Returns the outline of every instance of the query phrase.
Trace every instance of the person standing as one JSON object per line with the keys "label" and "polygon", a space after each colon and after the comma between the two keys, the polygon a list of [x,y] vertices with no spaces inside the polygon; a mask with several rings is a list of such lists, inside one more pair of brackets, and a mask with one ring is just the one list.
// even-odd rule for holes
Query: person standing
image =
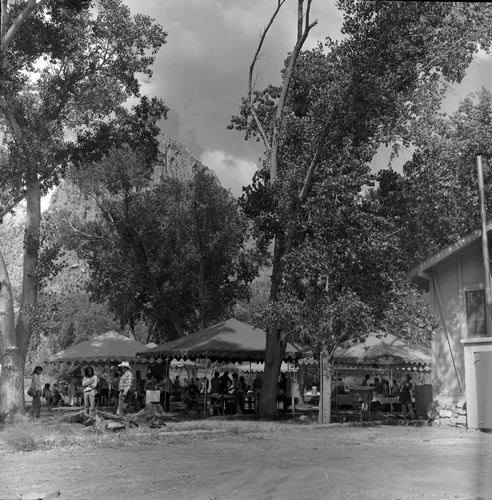
{"label": "person standing", "polygon": [[170,398],[173,391],[173,385],[171,380],[168,375],[165,375],[163,381],[157,384],[157,387],[160,391],[160,402],[163,409],[166,413],[170,411]]}
{"label": "person standing", "polygon": [[407,374],[401,384],[400,388],[399,397],[399,401],[402,407],[403,419],[407,418],[407,409],[411,418],[415,420],[415,415],[413,409],[412,391],[413,389],[412,379],[410,374]]}
{"label": "person standing", "polygon": [[233,373],[232,378],[233,376],[233,389],[236,412],[236,415],[242,415],[242,411],[243,397],[244,395],[243,391],[242,386],[237,373]]}
{"label": "person standing", "polygon": [[233,384],[233,383],[229,377],[228,371],[224,371],[223,375],[220,378],[220,390],[222,394],[228,394]]}
{"label": "person standing", "polygon": [[112,412],[116,413],[119,405],[119,387],[120,373],[117,371],[115,371],[111,379],[111,385],[109,393],[110,393],[110,399],[109,403],[111,406],[112,402],[114,407]]}
{"label": "person standing", "polygon": [[94,370],[91,366],[85,367],[84,376],[82,381],[84,404],[84,412],[86,416],[87,416],[93,413],[95,406],[95,400],[96,390],[98,382],[98,377],[94,374]]}
{"label": "person standing", "polygon": [[221,381],[219,377],[220,375],[218,371],[216,371],[211,381],[211,394],[221,394]]}
{"label": "person standing", "polygon": [[119,399],[117,411],[117,415],[124,415],[127,411],[132,401],[133,397],[133,374],[131,371],[130,364],[126,361],[124,361],[118,365],[122,373],[121,377],[120,377],[118,389],[119,393]]}
{"label": "person standing", "polygon": [[173,393],[175,400],[179,400],[180,399],[181,387],[179,377],[177,374],[173,383]]}
{"label": "person standing", "polygon": [[36,419],[40,417],[41,407],[41,398],[43,389],[40,376],[43,370],[42,366],[36,366],[33,372],[31,381],[30,390],[32,393],[32,404],[30,412],[30,417]]}

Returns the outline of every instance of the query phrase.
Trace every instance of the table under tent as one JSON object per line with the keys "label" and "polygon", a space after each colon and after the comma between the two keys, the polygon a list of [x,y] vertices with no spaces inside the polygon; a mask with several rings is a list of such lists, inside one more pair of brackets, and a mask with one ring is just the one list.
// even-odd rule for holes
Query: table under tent
{"label": "table under tent", "polygon": [[[243,363],[243,367],[251,363],[260,363],[265,361],[266,339],[266,333],[260,329],[232,318],[190,335],[145,351],[138,353],[139,358],[152,362],[163,361],[168,365],[174,360],[179,361],[196,361],[204,367],[207,378],[211,375],[213,367],[212,363]],[[284,358],[284,362],[292,363],[298,361],[303,355],[302,350],[288,342]],[[204,397],[200,404],[200,408],[205,416],[207,412],[207,401],[208,397]]]}
{"label": "table under tent", "polygon": [[[385,376],[389,377],[389,387],[391,387],[394,378],[402,379],[407,373],[411,373],[412,377],[420,379],[414,387],[415,408],[418,415],[425,416],[429,405],[432,401],[432,386],[429,382],[432,359],[431,347],[408,340],[399,338],[392,335],[381,332],[377,334],[371,335],[360,341],[355,338],[346,345],[335,350],[333,357],[334,379],[338,379],[338,374],[350,370],[357,370],[365,374]],[[362,387],[358,385],[353,385],[343,394],[334,394],[335,409],[343,403],[353,403],[354,398],[368,402],[367,409],[371,407],[370,402],[379,401],[380,405],[388,404],[392,409],[397,400],[395,395],[387,394],[387,397],[375,394],[371,387]]]}

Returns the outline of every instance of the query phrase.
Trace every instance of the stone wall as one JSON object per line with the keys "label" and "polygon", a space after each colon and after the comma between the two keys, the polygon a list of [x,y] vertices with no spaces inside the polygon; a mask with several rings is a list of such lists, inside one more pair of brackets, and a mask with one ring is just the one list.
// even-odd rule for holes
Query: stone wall
{"label": "stone wall", "polygon": [[432,407],[429,411],[430,415],[430,425],[438,427],[442,427],[446,426],[450,427],[467,428],[467,418],[466,403],[451,403],[441,404],[437,401],[433,402]]}

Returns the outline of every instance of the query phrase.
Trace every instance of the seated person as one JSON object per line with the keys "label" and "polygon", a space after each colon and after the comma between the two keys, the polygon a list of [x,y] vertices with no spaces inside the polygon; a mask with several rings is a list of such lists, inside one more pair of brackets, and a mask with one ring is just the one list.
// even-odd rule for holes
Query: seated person
{"label": "seated person", "polygon": [[383,379],[381,379],[381,383],[383,387],[383,394],[388,395],[390,391],[389,390],[389,384],[387,380]]}
{"label": "seated person", "polygon": [[394,378],[390,390],[390,394],[395,397],[398,396],[400,388],[398,381]]}
{"label": "seated person", "polygon": [[262,373],[257,373],[257,374],[252,384],[253,391],[255,394],[259,394],[261,392],[262,382]]}
{"label": "seated person", "polygon": [[153,376],[151,372],[148,372],[146,376],[145,385],[145,389],[148,390],[155,390],[156,388],[156,380],[154,376]]}
{"label": "seated person", "polygon": [[281,372],[280,377],[277,386],[277,394],[285,394],[287,390],[287,384],[286,377],[285,373]]}
{"label": "seated person", "polygon": [[60,405],[63,400],[63,398],[58,386],[59,385],[55,383],[53,386],[52,397],[52,404],[56,406]]}
{"label": "seated person", "polygon": [[335,394],[345,394],[345,390],[344,383],[342,379],[343,378],[338,378],[338,379],[335,383]]}
{"label": "seated person", "polygon": [[187,410],[195,409],[197,405],[199,393],[196,384],[190,384],[182,394],[181,398],[183,402],[186,406]]}
{"label": "seated person", "polygon": [[378,377],[377,376],[374,380],[374,385],[373,385],[376,394],[384,394],[384,388]]}
{"label": "seated person", "polygon": [[51,405],[52,403],[52,392],[50,389],[50,384],[48,383],[46,383],[44,387],[42,395],[45,399],[48,405]]}

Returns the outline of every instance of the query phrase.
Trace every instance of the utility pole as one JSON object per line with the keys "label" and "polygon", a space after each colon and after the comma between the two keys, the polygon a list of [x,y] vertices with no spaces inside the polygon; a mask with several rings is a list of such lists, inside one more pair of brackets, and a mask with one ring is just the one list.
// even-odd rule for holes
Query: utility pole
{"label": "utility pole", "polygon": [[491,328],[491,315],[492,301],[490,269],[489,253],[487,231],[487,219],[485,205],[485,195],[483,174],[482,161],[482,156],[477,154],[477,164],[478,178],[480,207],[481,225],[482,247],[482,251],[484,270],[485,301],[486,305],[485,311],[486,315],[486,321],[487,335],[491,336],[490,330]]}

